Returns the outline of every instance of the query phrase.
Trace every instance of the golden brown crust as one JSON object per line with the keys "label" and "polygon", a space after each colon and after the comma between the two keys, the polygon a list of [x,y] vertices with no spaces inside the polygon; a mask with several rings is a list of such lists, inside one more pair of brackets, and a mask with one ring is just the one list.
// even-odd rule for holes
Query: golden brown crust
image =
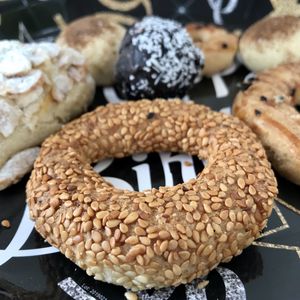
{"label": "golden brown crust", "polygon": [[286,15],[280,16],[268,16],[261,20],[255,23],[247,29],[241,37],[239,44],[239,52],[242,60],[249,69],[256,72],[275,67],[281,64],[300,62],[300,56],[299,48],[300,38],[300,18],[296,16]]}
{"label": "golden brown crust", "polygon": [[246,30],[242,37],[243,40],[245,40],[245,43],[258,42],[262,40],[270,40],[277,39],[284,40],[290,36],[288,35],[292,35],[299,30],[300,22],[300,18],[296,16],[283,15],[285,16],[280,16],[268,17],[261,20],[255,23],[250,27]]}
{"label": "golden brown crust", "polygon": [[222,71],[231,66],[237,51],[238,45],[238,36],[222,28],[212,24],[203,25],[198,23],[190,23],[185,27],[191,36],[196,46],[203,50],[205,57],[205,64],[203,72],[204,75],[209,76]]}
{"label": "golden brown crust", "polygon": [[296,184],[300,185],[300,115],[294,107],[298,100],[295,96],[300,82],[300,64],[287,64],[258,74],[257,78],[247,90],[239,93],[235,100],[233,107],[234,114],[244,121],[254,130],[261,140],[267,151],[269,158],[276,169],[284,176]]}
{"label": "golden brown crust", "polygon": [[96,15],[87,16],[76,20],[64,27],[57,39],[57,43],[64,46],[72,47],[79,51],[86,58],[86,62],[89,70],[98,85],[110,85],[114,83],[114,79],[115,66],[118,56],[119,47],[126,31],[124,27],[113,18],[102,14],[94,14]]}
{"label": "golden brown crust", "polygon": [[87,43],[91,42],[91,40],[98,37],[105,32],[109,31],[113,35],[116,30],[115,26],[104,18],[96,16],[98,15],[94,15],[92,16],[87,16],[76,20],[70,23],[64,28],[63,33],[63,37],[68,45],[73,48],[78,49],[85,47]]}
{"label": "golden brown crust", "polygon": [[[265,152],[255,135],[249,128],[236,118],[212,111],[207,107],[178,100],[143,100],[100,107],[65,126],[59,133],[47,139],[44,143],[27,186],[27,199],[31,217],[36,221],[36,228],[45,239],[78,265],[99,280],[110,282],[135,290],[164,287],[188,282],[207,273],[221,262],[227,261],[251,244],[265,225],[272,209],[273,200],[277,193],[276,180],[267,160]],[[122,190],[113,187],[93,170],[90,163],[106,157],[122,157],[139,152],[168,151],[187,152],[208,160],[207,166],[196,178],[173,187],[162,187],[141,192]]]}

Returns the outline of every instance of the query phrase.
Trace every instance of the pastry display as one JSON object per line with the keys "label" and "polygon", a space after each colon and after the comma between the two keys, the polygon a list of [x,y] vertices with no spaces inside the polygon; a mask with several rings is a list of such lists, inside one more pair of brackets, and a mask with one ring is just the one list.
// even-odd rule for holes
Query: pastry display
{"label": "pastry display", "polygon": [[251,70],[256,72],[277,66],[281,64],[300,62],[300,54],[299,50],[300,40],[300,20],[299,16],[293,15],[270,15],[255,23],[246,30],[241,37],[239,44],[239,50],[240,56],[244,64]]}
{"label": "pastry display", "polygon": [[71,47],[79,51],[86,58],[86,62],[89,70],[98,85],[110,85],[114,83],[115,77],[114,71],[120,45],[126,31],[122,25],[113,18],[102,14],[97,14],[89,16],[83,17],[76,20],[63,27],[62,30],[57,39],[58,44]]}
{"label": "pastry display", "polygon": [[300,103],[298,89],[300,82],[300,63],[296,64],[287,64],[259,73],[249,87],[244,91],[239,92],[233,104],[233,113],[249,125],[261,140],[267,152],[269,158],[275,169],[282,175],[296,184],[300,185],[300,115],[294,106]]}
{"label": "pastry display", "polygon": [[235,56],[237,52],[238,44],[238,35],[230,32],[223,28],[219,26],[212,24],[189,23],[186,26],[187,31],[191,36],[195,45],[199,47],[204,53],[205,61],[203,72],[203,76],[211,76],[217,73],[219,73],[230,67],[233,64]]}
{"label": "pastry display", "polygon": [[[95,87],[94,81],[87,71],[84,62],[84,57],[76,51],[70,48],[62,48],[52,43],[39,43],[23,44],[17,41],[2,40],[0,44],[0,143],[1,147],[0,158],[0,190],[12,183],[24,175],[33,159],[33,154],[35,150],[24,152],[18,155],[19,152],[39,144],[48,136],[59,129],[63,124],[84,111],[93,98]],[[3,166],[9,159],[13,159],[9,163],[9,167]],[[20,156],[24,161],[20,166]]]}
{"label": "pastry display", "polygon": [[[153,101],[145,100],[127,102],[102,106],[66,125],[57,133],[44,141],[26,189],[28,206],[37,231],[52,245],[58,248],[68,258],[97,279],[123,286],[134,291],[151,288],[158,288],[186,283],[206,274],[220,263],[228,261],[234,256],[239,254],[258,237],[272,211],[273,201],[277,194],[277,183],[263,148],[256,136],[245,124],[235,117],[212,111],[208,107],[189,102],[185,103],[178,99],[168,100],[157,99]],[[175,186],[155,188],[141,192],[116,189],[93,170],[91,163],[110,157],[122,157],[137,153],[155,151],[187,152],[208,161],[204,169],[196,178]]]}
{"label": "pastry display", "polygon": [[125,99],[135,100],[143,98],[153,99],[157,97],[171,98],[177,96],[183,96],[186,92],[193,84],[195,79],[199,72],[203,67],[204,61],[204,57],[200,49],[195,46],[185,29],[178,23],[174,21],[153,16],[154,17],[146,17],[139,22],[135,23],[127,32],[122,43],[116,69],[116,74],[117,88],[121,96]]}

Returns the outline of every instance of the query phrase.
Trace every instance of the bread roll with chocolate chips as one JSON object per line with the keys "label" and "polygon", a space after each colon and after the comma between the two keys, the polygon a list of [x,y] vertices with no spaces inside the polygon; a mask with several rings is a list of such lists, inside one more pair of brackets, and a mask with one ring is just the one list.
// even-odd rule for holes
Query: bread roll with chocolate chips
{"label": "bread roll with chocolate chips", "polygon": [[278,67],[260,72],[250,86],[245,90],[238,93],[234,101],[233,108],[233,113],[242,120],[257,134],[266,150],[270,161],[275,169],[283,176],[294,183],[300,186],[300,115],[295,106],[300,104],[299,92],[300,80],[300,63],[296,64],[287,64],[278,66]]}
{"label": "bread roll with chocolate chips", "polygon": [[117,60],[119,48],[126,31],[124,27],[115,21],[110,20],[101,14],[94,14],[96,15],[87,16],[74,21],[64,27],[57,39],[57,43],[63,46],[69,46],[79,51],[86,59],[87,65],[90,72],[98,85],[110,85],[114,83],[114,68]]}
{"label": "bread roll with chocolate chips", "polygon": [[286,15],[279,15],[277,16],[273,16],[267,17],[257,22],[247,29],[240,39],[239,48],[240,55],[244,64],[252,71],[259,71],[275,67],[284,63],[292,63],[300,61],[300,53],[299,49],[300,45],[300,19],[298,16]]}
{"label": "bread roll with chocolate chips", "polygon": [[185,27],[192,38],[195,45],[201,49],[204,53],[205,60],[203,72],[203,76],[211,76],[222,71],[223,71],[232,65],[237,51],[238,45],[238,35],[230,32],[221,27],[217,26],[213,24],[208,24],[190,23]]}
{"label": "bread roll with chocolate chips", "polygon": [[[21,156],[16,153],[40,144],[45,138],[59,129],[65,123],[85,110],[93,97],[95,88],[94,80],[88,72],[84,62],[84,57],[76,51],[70,48],[63,48],[53,43],[39,43],[23,44],[17,41],[10,41],[6,40],[0,42],[0,158],[0,191],[15,182],[29,170],[37,151],[22,152]],[[25,162],[20,169],[20,157]],[[10,158],[9,167],[5,164]]]}

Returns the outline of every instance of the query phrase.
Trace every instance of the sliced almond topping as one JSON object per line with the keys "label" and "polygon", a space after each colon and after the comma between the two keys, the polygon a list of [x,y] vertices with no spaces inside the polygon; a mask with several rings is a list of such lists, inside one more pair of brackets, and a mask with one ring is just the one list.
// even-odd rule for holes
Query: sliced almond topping
{"label": "sliced almond topping", "polygon": [[32,66],[30,60],[20,51],[16,49],[10,51],[5,53],[5,55],[1,56],[0,57],[0,73],[7,77],[21,74],[25,74],[29,72],[31,70]]}

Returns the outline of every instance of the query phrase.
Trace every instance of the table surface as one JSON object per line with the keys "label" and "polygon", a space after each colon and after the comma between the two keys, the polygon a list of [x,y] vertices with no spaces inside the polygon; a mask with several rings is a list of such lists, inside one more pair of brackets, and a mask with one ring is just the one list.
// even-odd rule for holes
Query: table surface
{"label": "table surface", "polygon": [[[208,284],[205,288],[200,290],[195,288],[199,280],[190,284],[168,289],[141,293],[140,299],[230,299],[299,299],[300,249],[300,188],[277,175],[279,186],[279,196],[276,200],[273,212],[261,237],[241,254],[229,263],[221,265],[207,276]],[[0,228],[0,299],[123,299],[125,290],[121,287],[96,281],[44,241],[34,229],[34,223],[30,221],[25,203],[25,186],[28,175],[20,183],[0,192],[0,220],[7,219],[11,222],[11,229]],[[119,187],[138,190],[165,185],[170,186],[190,179],[203,169],[203,163],[197,157],[176,153],[152,153],[135,155],[127,158],[102,161],[95,165],[95,169],[110,182]],[[103,9],[110,10],[112,1],[93,0],[85,1],[75,0],[33,1],[6,1],[0,2],[1,21],[0,38],[19,38],[26,41],[52,38],[58,31],[51,18],[58,11],[68,20]],[[154,13],[166,17],[175,18],[183,22],[194,21],[214,22],[232,28],[244,28],[267,13],[270,9],[269,1],[209,1],[188,1],[164,0],[164,6],[160,0],[147,1],[140,1],[140,5],[125,13],[137,17],[142,16],[151,8]],[[237,63],[224,73],[216,75],[211,78],[205,78],[189,92],[189,97],[198,103],[207,105],[218,111],[229,113],[233,98],[239,89],[244,77],[250,72]],[[117,96],[113,87],[98,88],[91,108],[108,103],[121,101]]]}

